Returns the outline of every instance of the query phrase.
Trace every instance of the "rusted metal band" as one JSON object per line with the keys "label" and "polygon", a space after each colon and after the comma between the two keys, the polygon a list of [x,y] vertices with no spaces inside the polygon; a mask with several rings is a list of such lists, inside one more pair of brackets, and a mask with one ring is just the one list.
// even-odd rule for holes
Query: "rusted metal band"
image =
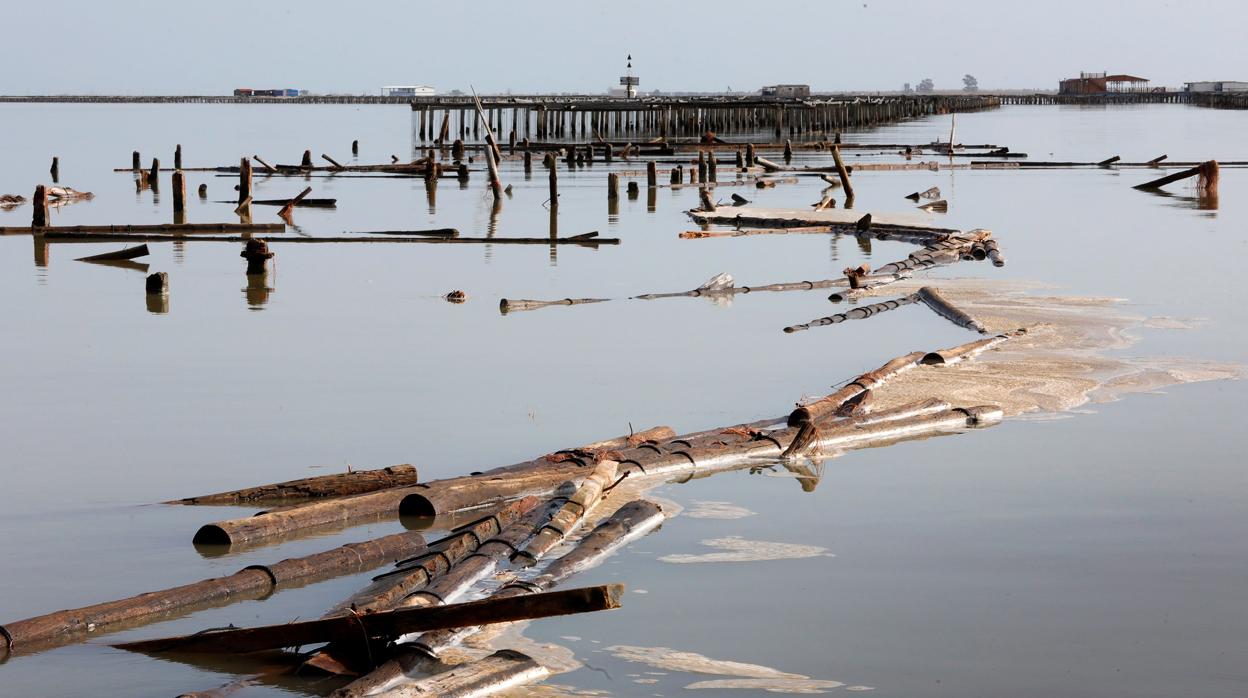
{"label": "rusted metal band", "polygon": [[250,570],[256,570],[263,571],[269,578],[272,585],[270,591],[276,590],[279,584],[278,580],[275,574],[267,565],[258,564],[244,567],[240,572]]}

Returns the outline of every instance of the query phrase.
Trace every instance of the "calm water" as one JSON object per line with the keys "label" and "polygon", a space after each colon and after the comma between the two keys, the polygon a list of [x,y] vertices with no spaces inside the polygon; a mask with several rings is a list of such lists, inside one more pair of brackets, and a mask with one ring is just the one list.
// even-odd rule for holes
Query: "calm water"
{"label": "calm water", "polygon": [[[335,471],[411,461],[431,480],[661,423],[685,431],[781,413],[796,399],[904,352],[965,342],[965,332],[927,313],[894,313],[857,325],[784,336],[779,328],[828,313],[826,293],[757,294],[719,305],[700,299],[616,302],[499,316],[499,298],[612,297],[687,289],[724,270],[745,285],[833,277],[848,265],[902,259],[909,245],[796,235],[682,242],[696,189],[660,190],[651,213],[644,195],[608,211],[603,162],[572,173],[561,165],[560,235],[597,230],[624,243],[603,248],[403,245],[277,245],[265,293],[249,288],[236,246],[216,243],[154,244],[146,263],[170,275],[169,313],[147,312],[142,273],[72,261],[120,245],[54,244],[40,267],[30,237],[0,237],[0,293],[5,331],[0,347],[0,621],[120,597],[400,530],[397,521],[223,557],[203,558],[189,543],[198,525],[249,510],[155,506],[166,499]],[[714,676],[662,671],[600,651],[610,645],[667,647],[875,689],[874,695],[1238,696],[1248,692],[1248,480],[1243,469],[1245,384],[1222,381],[1133,396],[1060,421],[1013,421],[985,432],[860,452],[829,462],[817,490],[804,494],[792,479],[732,473],[662,490],[671,500],[732,502],[758,514],[733,521],[678,517],[577,583],[623,578],[633,590],[621,612],[534,624],[529,636],[566,645],[591,667],[551,681],[621,695],[702,695],[683,687]],[[1171,197],[1132,191],[1152,174],[1138,170],[863,172],[856,176],[857,210],[906,211],[905,194],[937,185],[951,202],[941,224],[994,229],[1010,265],[959,265],[939,273],[1045,283],[1055,293],[1125,298],[1136,314],[1202,319],[1193,330],[1146,330],[1127,353],[1245,362],[1242,258],[1248,247],[1247,171],[1226,168],[1217,211],[1199,210],[1181,185]],[[358,137],[361,163],[412,154],[412,122],[406,107],[2,105],[0,193],[30,194],[59,154],[62,184],[97,195],[53,213],[54,224],[171,222],[171,194],[137,193],[127,167],[132,149],[171,165],[174,143],[182,143],[186,166],[225,165],[256,152],[270,162],[295,163],[305,148],[343,160]],[[1243,113],[1156,105],[1113,109],[1018,107],[958,116],[959,141],[998,143],[1040,159],[1248,159]],[[339,198],[337,211],[297,210],[298,234],[454,226],[466,234],[548,235],[545,171],[529,180],[511,163],[503,174],[515,193],[493,220],[483,178],[441,181],[432,194],[420,179],[311,179],[315,196]],[[113,651],[101,643],[64,648],[0,665],[0,695],[173,695],[223,684],[232,674]],[[113,636],[109,640],[316,616],[364,583],[361,574]],[[661,555],[709,552],[699,541],[728,536],[818,546],[835,557],[711,565],[668,564]],[[190,222],[230,222],[234,179],[190,173]],[[848,136],[866,142],[925,142],[948,136],[948,116]],[[820,198],[814,179],[772,189],[730,188],[763,206],[803,207]],[[257,198],[297,194],[302,180],[257,178]],[[294,684],[247,688],[240,696],[301,693]],[[28,225],[30,205],[0,215],[0,225]],[[440,300],[453,288],[471,295],[463,306]],[[276,209],[256,208],[256,221],[276,220]]]}

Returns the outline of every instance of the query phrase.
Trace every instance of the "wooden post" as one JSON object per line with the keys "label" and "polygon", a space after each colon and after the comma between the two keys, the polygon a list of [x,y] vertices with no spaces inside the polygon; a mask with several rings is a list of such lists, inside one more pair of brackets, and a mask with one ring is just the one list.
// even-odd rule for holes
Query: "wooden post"
{"label": "wooden post", "polygon": [[259,156],[257,155],[252,155],[253,159],[263,166],[267,172],[271,173],[275,173],[276,169]]}
{"label": "wooden post", "polygon": [[47,219],[48,209],[46,193],[46,187],[43,185],[37,185],[32,198],[33,211],[32,222],[32,227],[39,228],[47,226]]}
{"label": "wooden post", "polygon": [[59,157],[54,156],[51,163],[50,172],[53,183],[58,183],[59,179]]}
{"label": "wooden post", "polygon": [[786,139],[785,142],[783,156],[786,163],[787,164],[791,163],[793,157],[793,153],[791,139]]}
{"label": "wooden post", "polygon": [[678,165],[672,168],[670,172],[670,184],[680,184],[683,179],[682,167]]}
{"label": "wooden post", "polygon": [[608,200],[617,200],[619,196],[619,191],[618,187],[619,183],[619,177],[617,173],[609,173],[607,182],[608,184]]}
{"label": "wooden post", "polygon": [[552,211],[558,206],[557,166],[552,161],[549,167],[549,200]]}
{"label": "wooden post", "polygon": [[335,169],[341,170],[345,169],[343,166],[327,154],[322,154],[321,157],[325,160],[329,162],[333,165]]}
{"label": "wooden post", "polygon": [[359,143],[358,139],[352,141],[352,145],[351,148],[353,156],[358,156],[359,150]]}
{"label": "wooden post", "polygon": [[745,161],[745,167],[752,167],[755,163],[756,154],[754,145],[751,142],[746,145]]}
{"label": "wooden post", "polygon": [[147,295],[167,294],[169,290],[168,275],[166,272],[157,272],[150,275],[146,278],[146,291]]}
{"label": "wooden post", "polygon": [[509,155],[514,155],[516,148],[517,135],[515,128],[511,128],[509,132],[509,137],[508,141],[509,149]]}
{"label": "wooden post", "polygon": [[173,198],[173,209],[175,214],[182,214],[185,210],[185,176],[181,170],[176,170],[172,176]]}
{"label": "wooden post", "polygon": [[713,182],[717,182],[717,158],[715,153],[713,150],[707,152],[707,170],[709,181]]}
{"label": "wooden post", "polygon": [[302,169],[313,169],[313,162],[312,155],[310,150],[305,150],[302,158],[301,165]]}
{"label": "wooden post", "polygon": [[532,152],[526,148],[523,154],[523,168],[526,175],[532,173]]}
{"label": "wooden post", "polygon": [[160,167],[159,159],[153,158],[152,165],[149,174],[149,185],[154,189],[158,188],[158,179]]}
{"label": "wooden post", "polygon": [[849,200],[854,197],[852,185],[850,181],[849,174],[842,160],[838,146],[834,145],[832,150],[836,169],[846,195],[847,203],[846,208],[850,205]]}
{"label": "wooden post", "polygon": [[613,149],[611,144],[607,143],[605,146],[604,158],[605,162],[609,163],[613,161]]}
{"label": "wooden post", "polygon": [[132,170],[137,172],[141,170],[141,156],[138,150],[132,152]]}
{"label": "wooden post", "polygon": [[647,164],[647,187],[653,189],[657,187],[657,164],[653,161],[649,161]]}
{"label": "wooden post", "polygon": [[244,250],[240,252],[240,256],[247,260],[247,265],[246,274],[250,275],[259,274],[264,274],[266,271],[267,260],[273,257],[274,253],[270,251],[265,241],[261,239],[252,239],[247,241]]}
{"label": "wooden post", "polygon": [[702,187],[699,191],[700,206],[702,211],[714,211],[716,207],[714,202],[711,197],[708,188]]}
{"label": "wooden post", "polygon": [[706,160],[706,152],[703,150],[699,150],[698,155],[698,166],[697,164],[698,181],[706,181],[708,170]]}
{"label": "wooden post", "polygon": [[178,143],[175,148],[174,159],[174,166],[175,170],[179,170],[183,168],[182,161],[182,146]]}
{"label": "wooden post", "polygon": [[206,199],[208,194],[208,188],[205,183],[201,183],[198,188],[198,195],[200,199]]}
{"label": "wooden post", "polygon": [[639,186],[636,181],[630,180],[627,185],[627,194],[629,199],[633,200],[637,198],[639,194]]}
{"label": "wooden post", "polygon": [[[240,159],[239,181],[237,202],[240,206],[252,197],[252,166],[250,160],[244,157]],[[311,153],[308,153],[309,158]]]}
{"label": "wooden post", "polygon": [[452,144],[451,154],[454,161],[463,160],[465,151],[463,141],[460,139],[455,139]]}

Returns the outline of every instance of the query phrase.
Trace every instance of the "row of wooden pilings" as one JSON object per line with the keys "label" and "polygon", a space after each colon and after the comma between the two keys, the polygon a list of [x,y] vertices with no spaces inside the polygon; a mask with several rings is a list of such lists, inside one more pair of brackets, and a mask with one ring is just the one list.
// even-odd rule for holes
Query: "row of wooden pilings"
{"label": "row of wooden pilings", "polygon": [[[643,100],[615,100],[597,99],[505,102],[486,98],[482,106],[495,132],[533,140],[614,138],[644,135],[654,137],[699,137],[708,131],[720,134],[772,132],[777,137],[872,126],[926,115],[976,110],[1000,106],[996,96],[934,96],[825,101],[801,101],[749,102],[713,100],[672,102]],[[482,138],[481,126],[471,102],[458,97],[418,99],[412,103],[414,132],[423,141],[469,140]]]}
{"label": "row of wooden pilings", "polygon": [[1086,94],[1064,94],[1044,93],[999,95],[1000,105],[1107,105],[1154,103],[1168,103],[1177,104],[1195,102],[1194,95],[1179,91],[1168,91],[1166,92],[1137,92]]}

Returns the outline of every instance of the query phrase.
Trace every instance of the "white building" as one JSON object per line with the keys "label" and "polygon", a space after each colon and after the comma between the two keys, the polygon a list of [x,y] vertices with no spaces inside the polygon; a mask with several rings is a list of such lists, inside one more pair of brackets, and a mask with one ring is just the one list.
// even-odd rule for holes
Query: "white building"
{"label": "white building", "polygon": [[1248,82],[1242,81],[1199,81],[1185,83],[1185,91],[1190,92],[1208,93],[1211,92],[1241,92],[1248,91]]}
{"label": "white building", "polygon": [[432,86],[416,85],[409,86],[384,86],[381,88],[383,96],[394,97],[430,97],[436,95],[436,91]]}

